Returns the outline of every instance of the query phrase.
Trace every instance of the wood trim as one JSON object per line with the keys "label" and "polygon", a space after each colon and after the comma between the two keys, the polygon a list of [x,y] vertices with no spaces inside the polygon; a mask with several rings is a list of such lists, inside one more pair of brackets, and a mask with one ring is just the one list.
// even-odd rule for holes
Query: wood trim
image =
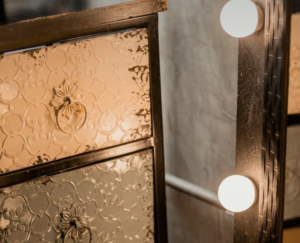
{"label": "wood trim", "polygon": [[300,227],[300,218],[296,218],[292,219],[289,219],[284,221],[283,224],[283,229],[297,228]]}
{"label": "wood trim", "polygon": [[141,1],[136,1],[83,11],[39,18],[26,21],[0,26],[0,53],[23,48],[31,46],[35,46],[43,44],[52,43],[64,39],[71,38],[70,33],[77,32],[78,36],[93,32],[92,30],[94,29],[99,31],[99,28],[106,28],[108,32],[113,22],[118,22],[131,19],[137,17],[143,16],[158,12],[166,9],[166,1],[160,0],[143,0]]}
{"label": "wood trim", "polygon": [[156,222],[155,229],[158,233],[156,236],[156,243],[167,243],[168,241],[167,229],[166,206],[165,178],[164,158],[163,141],[163,130],[162,115],[161,92],[160,66],[159,51],[158,17],[157,13],[149,22],[148,31],[149,44],[150,66],[151,73],[150,80],[151,104],[152,122],[154,142],[154,162],[155,180],[154,184],[155,192],[155,202]]}
{"label": "wood trim", "polygon": [[265,28],[265,60],[264,83],[263,123],[262,146],[261,174],[259,207],[260,225],[260,229],[259,242],[282,242],[284,202],[285,174],[285,169],[287,118],[287,101],[288,85],[289,63],[289,49],[290,21],[291,17],[290,12],[290,0],[266,0]]}
{"label": "wood trim", "polygon": [[300,227],[300,218],[294,218],[292,219],[286,220],[285,219],[283,228],[286,229],[298,227]]}
{"label": "wood trim", "polygon": [[154,146],[153,138],[149,138],[138,141],[113,147],[91,152],[50,162],[34,166],[3,174],[0,177],[0,188],[5,188],[17,184],[22,183],[36,179],[42,178],[46,176],[51,176],[51,175],[71,170],[85,166],[109,160],[150,148]]}
{"label": "wood trim", "polygon": [[287,121],[287,126],[300,125],[300,114],[290,114],[289,116],[288,114]]}
{"label": "wood trim", "polygon": [[7,21],[6,18],[5,5],[3,0],[0,0],[0,24],[3,23],[5,23]]}
{"label": "wood trim", "polygon": [[288,65],[289,59],[290,9],[290,0],[260,0],[255,2],[265,11],[265,29],[258,32],[244,39],[240,39],[239,54],[238,101],[237,124],[237,150],[236,173],[250,178],[257,186],[259,190],[259,201],[246,211],[235,215],[235,243],[282,242],[285,172],[286,128],[287,104]]}
{"label": "wood trim", "polygon": [[[236,148],[236,174],[245,176],[252,180],[258,189],[260,184],[261,164],[261,151],[262,129],[262,111],[264,80],[264,28],[245,38],[239,39],[238,66],[238,89],[237,112]],[[260,229],[259,224],[259,206],[258,201],[250,208],[243,212],[234,214],[234,243],[258,243]],[[264,12],[265,6],[265,0],[257,0],[256,2]]]}
{"label": "wood trim", "polygon": [[292,14],[299,13],[300,13],[300,0],[291,0],[291,10]]}
{"label": "wood trim", "polygon": [[[50,5],[48,0],[38,0],[38,4],[36,1],[10,1],[0,0],[0,25],[13,24],[22,21],[30,21],[34,19],[49,17],[50,18],[54,18],[55,16],[64,15],[76,12],[88,10],[92,10],[92,7],[101,9],[103,13],[108,12],[114,15],[106,17],[119,18],[110,21],[117,21],[155,13],[167,10],[167,0],[128,0],[122,3],[109,5],[107,0],[103,7],[103,0],[82,0],[70,1],[52,0]],[[127,8],[128,15],[125,11],[120,11]],[[134,14],[136,15],[129,15]]]}
{"label": "wood trim", "polygon": [[[152,17],[150,16],[140,17],[133,20],[127,20],[114,22],[106,24],[97,24],[95,19],[98,16],[93,16],[83,20],[79,27],[74,23],[78,21],[81,22],[81,18],[74,20],[68,18],[64,20],[60,23],[53,22],[47,19],[42,19],[33,23],[36,23],[35,27],[28,29],[27,22],[21,23],[19,25],[15,35],[11,35],[9,38],[5,39],[4,35],[0,35],[0,53],[8,52],[26,48],[37,47],[35,46],[45,45],[81,37],[86,37],[95,35],[101,33],[107,33],[115,31],[119,31],[124,30],[130,28],[136,28],[147,27],[148,23]],[[9,29],[9,25],[5,27]],[[48,30],[48,25],[50,27]]]}

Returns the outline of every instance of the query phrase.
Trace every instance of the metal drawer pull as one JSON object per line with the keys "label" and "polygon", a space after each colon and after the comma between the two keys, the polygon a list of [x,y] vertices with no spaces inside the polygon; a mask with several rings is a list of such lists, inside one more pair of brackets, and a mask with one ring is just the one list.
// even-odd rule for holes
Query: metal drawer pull
{"label": "metal drawer pull", "polygon": [[56,122],[60,130],[66,133],[70,134],[79,130],[83,127],[86,122],[87,118],[87,111],[85,106],[80,102],[83,97],[80,89],[77,83],[71,82],[67,80],[57,88],[54,88],[54,93],[53,98],[49,104],[54,107],[56,111]]}
{"label": "metal drawer pull", "polygon": [[67,208],[61,212],[61,222],[58,227],[61,231],[61,233],[58,237],[58,238],[62,238],[62,242],[64,243],[66,238],[70,238],[75,242],[77,243],[82,242],[82,235],[87,231],[89,232],[90,236],[90,238],[89,243],[93,242],[92,241],[92,234],[91,229],[88,225],[88,219],[85,215],[85,207],[83,207],[71,205],[71,206]]}

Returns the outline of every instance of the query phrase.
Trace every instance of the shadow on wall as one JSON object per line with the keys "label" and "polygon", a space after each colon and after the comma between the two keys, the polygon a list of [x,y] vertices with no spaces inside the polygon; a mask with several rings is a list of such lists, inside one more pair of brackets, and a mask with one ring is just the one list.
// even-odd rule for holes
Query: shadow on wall
{"label": "shadow on wall", "polygon": [[[216,193],[219,185],[224,178],[234,173],[235,164],[236,118],[237,96],[237,74],[238,40],[227,35],[223,30],[219,21],[219,14],[227,0],[192,0],[188,1],[170,0],[168,4],[168,11],[160,14],[160,42],[162,87],[166,171],[177,176]],[[209,242],[233,243],[233,222],[232,217],[227,217],[224,211],[171,189],[167,188],[169,242],[184,243]]]}

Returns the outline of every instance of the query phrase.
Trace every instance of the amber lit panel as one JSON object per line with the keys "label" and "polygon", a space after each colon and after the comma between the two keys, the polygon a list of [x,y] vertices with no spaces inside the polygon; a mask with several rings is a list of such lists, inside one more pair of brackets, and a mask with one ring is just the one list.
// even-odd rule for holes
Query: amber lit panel
{"label": "amber lit panel", "polygon": [[293,114],[300,113],[300,15],[298,14],[294,14],[293,16],[292,14],[291,32],[291,36],[290,57],[290,65],[289,86],[288,109],[288,114]]}
{"label": "amber lit panel", "polygon": [[147,29],[140,29],[130,31],[99,37],[8,55],[0,56],[0,172],[12,171],[22,167],[34,165],[85,152],[99,149],[151,136],[151,125],[149,87],[149,62]]}
{"label": "amber lit panel", "polygon": [[0,190],[0,225],[1,229],[0,234],[1,242],[43,242],[48,243],[65,242],[100,243],[119,243],[134,242],[139,243],[154,242],[153,171],[152,149],[118,159],[103,163],[25,183]]}
{"label": "amber lit panel", "polygon": [[290,228],[286,229],[283,230],[283,241],[281,242],[286,243],[297,243],[299,242],[300,234],[300,228],[298,227],[294,228]]}
{"label": "amber lit panel", "polygon": [[285,200],[284,215],[284,219],[290,219],[300,217],[300,152],[299,148],[300,138],[300,125],[295,126],[291,126],[287,128],[286,165]]}

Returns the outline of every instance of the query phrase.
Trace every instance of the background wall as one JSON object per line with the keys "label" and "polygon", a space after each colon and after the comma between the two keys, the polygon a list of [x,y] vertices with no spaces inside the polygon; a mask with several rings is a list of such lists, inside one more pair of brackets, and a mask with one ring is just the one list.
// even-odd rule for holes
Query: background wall
{"label": "background wall", "polygon": [[[163,109],[166,171],[170,173],[216,193],[220,183],[225,177],[234,173],[235,159],[237,88],[237,63],[238,41],[224,33],[219,21],[219,14],[227,0],[191,0],[187,1],[177,0],[168,0],[168,12],[159,14],[160,20],[160,42]],[[233,243],[233,219],[223,211],[203,202],[169,188],[167,189],[168,223],[169,243]]]}

